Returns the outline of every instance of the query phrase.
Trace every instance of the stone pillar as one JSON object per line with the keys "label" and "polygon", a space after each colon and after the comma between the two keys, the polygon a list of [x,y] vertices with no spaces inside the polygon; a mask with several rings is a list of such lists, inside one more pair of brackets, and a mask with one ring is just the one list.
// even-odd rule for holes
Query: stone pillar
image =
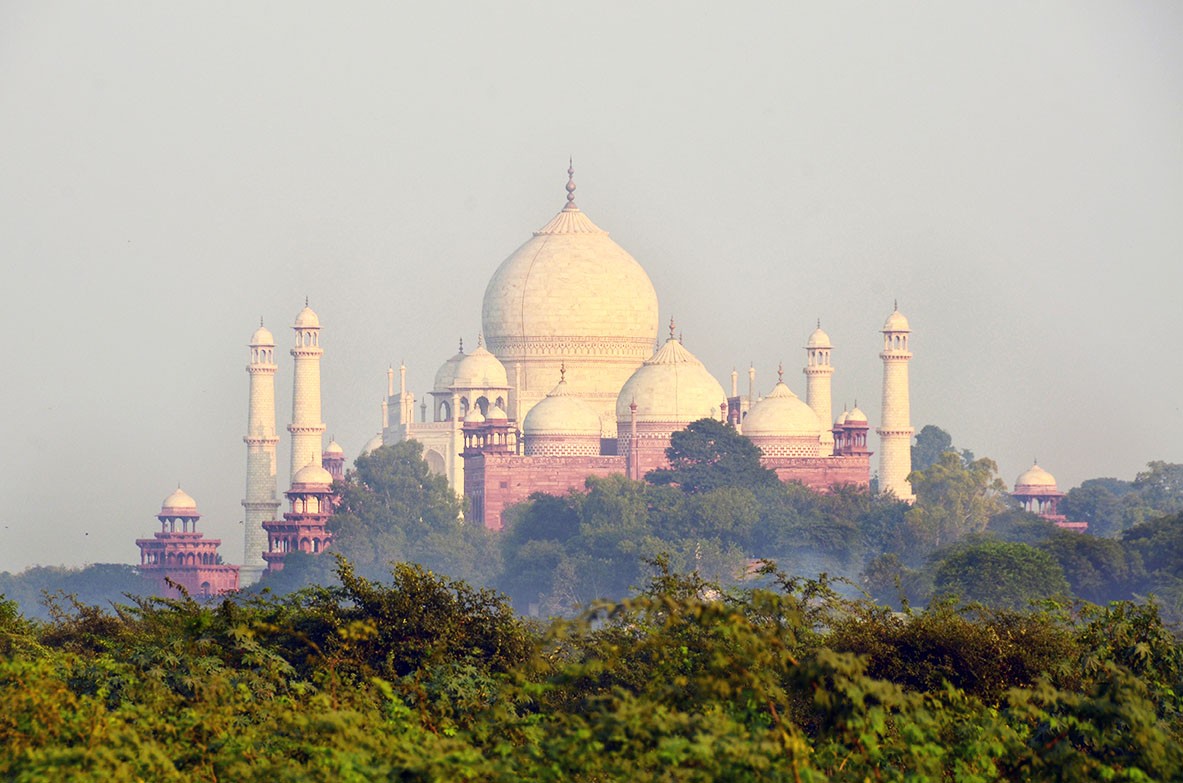
{"label": "stone pillar", "polygon": [[273,336],[261,323],[249,342],[250,362],[247,367],[249,382],[248,423],[244,441],[247,446],[246,494],[242,504],[244,508],[244,549],[240,578],[244,587],[258,580],[266,566],[263,553],[267,548],[267,535],[262,523],[276,517],[280,505],[277,496],[277,444],[275,400],[275,376],[278,368],[274,362],[275,342]]}
{"label": "stone pillar", "polygon": [[309,464],[321,465],[322,441],[325,426],[322,421],[320,370],[320,361],[323,351],[319,343],[320,326],[318,316],[306,305],[298,316],[293,326],[295,345],[291,351],[295,361],[294,372],[292,421],[288,428],[291,435],[291,456],[290,475],[293,480],[300,469]]}
{"label": "stone pillar", "polygon": [[807,379],[806,402],[824,425],[820,439],[820,452],[824,457],[834,454],[834,438],[829,426],[833,423],[831,386],[834,369],[831,363],[831,354],[832,346],[827,334],[820,329],[820,322],[818,327],[810,337],[806,346],[807,362],[803,371]]}
{"label": "stone pillar", "polygon": [[913,501],[914,495],[907,478],[911,471],[911,439],[914,431],[910,422],[908,363],[912,357],[909,348],[910,329],[907,319],[896,309],[888,318],[883,329],[884,346],[880,356],[884,364],[881,421],[877,431],[880,437],[880,455],[879,488],[882,493],[893,492],[900,500]]}

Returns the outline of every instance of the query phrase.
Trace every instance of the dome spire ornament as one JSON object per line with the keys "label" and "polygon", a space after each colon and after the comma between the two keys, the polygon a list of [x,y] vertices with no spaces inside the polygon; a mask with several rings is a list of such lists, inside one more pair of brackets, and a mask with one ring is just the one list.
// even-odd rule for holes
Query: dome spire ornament
{"label": "dome spire ornament", "polygon": [[669,322],[669,340],[673,340],[675,336],[676,325],[675,320],[672,315]]}
{"label": "dome spire ornament", "polygon": [[463,342],[463,337],[459,337],[459,353],[463,354],[464,353]]}
{"label": "dome spire ornament", "polygon": [[563,211],[574,211],[578,209],[575,200],[575,195],[576,185],[573,178],[574,173],[573,162],[573,157],[569,157],[569,167],[567,171],[569,178],[565,188],[567,193],[567,202]]}
{"label": "dome spire ornament", "polygon": [[778,382],[783,384],[783,376],[784,370],[783,365],[783,361],[778,364]]}
{"label": "dome spire ornament", "polygon": [[560,366],[560,383],[565,383],[565,359]]}

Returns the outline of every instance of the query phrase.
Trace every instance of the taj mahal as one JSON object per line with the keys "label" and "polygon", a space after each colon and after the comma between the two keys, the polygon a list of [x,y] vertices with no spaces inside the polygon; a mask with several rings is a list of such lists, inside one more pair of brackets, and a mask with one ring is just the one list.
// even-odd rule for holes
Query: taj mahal
{"label": "taj mahal", "polygon": [[[824,492],[841,483],[867,487],[872,479],[868,416],[856,406],[834,417],[831,396],[834,347],[821,325],[804,339],[804,399],[793,392],[782,367],[772,388],[759,390],[751,368],[745,394],[733,369],[727,391],[683,342],[674,320],[661,324],[657,292],[641,264],[576,205],[574,169],[568,167],[565,205],[494,270],[484,293],[480,334],[439,365],[430,390],[420,402],[408,388],[408,368],[387,369],[380,430],[360,452],[406,440],[420,441],[429,470],[445,478],[465,503],[465,521],[501,530],[506,510],[537,492],[560,494],[582,487],[588,477],[621,474],[637,480],[666,464],[671,435],[706,417],[731,424],[763,451],[762,463],[782,478]],[[332,544],[326,524],[333,511],[332,483],[344,476],[345,455],[338,443],[324,444],[320,376],[321,318],[306,304],[293,321],[293,373],[288,510],[282,513],[277,487],[276,340],[261,322],[249,341],[249,387],[243,565],[214,566],[217,541],[205,541],[197,531],[197,504],[178,487],[161,508],[162,533],[140,541],[143,569],[164,571],[179,563],[194,573],[169,578],[203,592],[217,592],[232,582],[254,583],[265,570],[280,570],[287,551],[321,552]],[[894,308],[881,327],[883,376],[878,436],[878,490],[911,502],[911,427],[909,397],[910,326],[904,315]],[[235,568],[233,575],[209,569]]]}

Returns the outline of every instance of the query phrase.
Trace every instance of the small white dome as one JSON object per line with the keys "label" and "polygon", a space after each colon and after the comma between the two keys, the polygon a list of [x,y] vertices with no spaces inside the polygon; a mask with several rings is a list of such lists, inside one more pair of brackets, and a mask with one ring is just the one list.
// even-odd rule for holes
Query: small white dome
{"label": "small white dome", "polygon": [[474,405],[469,410],[464,417],[464,424],[478,424],[483,423],[487,420],[478,407]]}
{"label": "small white dome", "polygon": [[906,332],[910,331],[908,320],[896,308],[889,316],[886,321],[882,330],[884,332]]}
{"label": "small white dome", "polygon": [[293,487],[299,485],[330,485],[334,482],[332,475],[322,467],[313,463],[310,463],[299,470],[292,479],[292,483]]}
{"label": "small white dome", "polygon": [[360,455],[368,454],[384,445],[382,434],[380,431],[365,443],[361,450]]}
{"label": "small white dome", "polygon": [[834,422],[834,426],[837,427],[844,426],[849,418],[849,413],[845,408]]}
{"label": "small white dome", "polygon": [[859,423],[863,424],[868,423],[867,415],[856,405],[846,416],[845,423],[850,424]]}
{"label": "small white dome", "polygon": [[456,367],[452,387],[476,388],[491,387],[508,387],[507,371],[500,361],[484,347],[483,340],[478,339],[478,346],[473,352],[463,357]]}
{"label": "small white dome", "polygon": [[326,448],[325,454],[344,456],[344,449],[333,439]]}
{"label": "small white dome", "polygon": [[642,422],[667,422],[677,424],[687,424],[703,418],[719,419],[720,405],[726,401],[726,395],[718,381],[708,372],[702,363],[677,340],[671,338],[626,381],[617,398],[616,411],[618,422],[627,424],[631,417],[630,405],[635,401],[637,406],[637,421]]}
{"label": "small white dome", "polygon": [[598,436],[601,431],[601,419],[586,401],[571,393],[564,377],[546,397],[532,408],[526,416],[523,423],[523,434],[528,437],[545,435]]}
{"label": "small white dome", "polygon": [[781,380],[769,394],[754,405],[742,422],[742,432],[747,437],[806,437],[819,438],[822,430],[822,424],[813,410],[790,390]]}
{"label": "small white dome", "polygon": [[179,487],[162,501],[161,515],[189,515],[197,513],[197,506],[196,501]]}
{"label": "small white dome", "polygon": [[811,333],[807,343],[807,348],[833,348],[828,334],[819,327]]}
{"label": "small white dome", "polygon": [[1055,477],[1036,463],[1033,466],[1023,473],[1016,479],[1015,484],[1016,489],[1021,486],[1036,487],[1047,487],[1056,488],[1056,482]]}
{"label": "small white dome", "polygon": [[300,328],[314,328],[320,326],[319,319],[316,313],[310,307],[305,306],[296,317],[294,326]]}
{"label": "small white dome", "polygon": [[499,406],[495,404],[489,407],[486,417],[486,421],[506,421],[508,418],[507,412]]}
{"label": "small white dome", "polygon": [[447,391],[455,380],[457,367],[464,358],[465,354],[461,345],[459,352],[451,357],[440,367],[435,376],[433,390],[439,392]]}
{"label": "small white dome", "polygon": [[250,340],[249,347],[274,347],[276,343],[271,332],[260,323],[260,325],[253,334]]}

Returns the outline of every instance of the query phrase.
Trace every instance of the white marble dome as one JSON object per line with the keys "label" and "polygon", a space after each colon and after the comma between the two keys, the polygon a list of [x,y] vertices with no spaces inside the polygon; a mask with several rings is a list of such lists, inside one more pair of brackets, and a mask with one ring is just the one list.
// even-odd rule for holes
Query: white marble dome
{"label": "white marble dome", "polygon": [[320,326],[318,316],[311,308],[306,305],[297,316],[294,323],[294,327],[305,328],[312,328]]}
{"label": "white marble dome", "polygon": [[292,485],[322,485],[326,484],[330,485],[334,482],[332,475],[322,467],[313,463],[310,463],[299,470],[292,478]]}
{"label": "white marble dome", "polygon": [[627,427],[631,417],[630,405],[635,401],[637,422],[664,422],[686,424],[704,418],[720,419],[720,407],[727,399],[722,387],[699,360],[678,341],[671,336],[661,348],[626,380],[617,398],[616,413],[619,427]]}
{"label": "white marble dome", "polygon": [[846,416],[845,423],[849,424],[862,423],[868,423],[868,419],[865,413],[856,405]]}
{"label": "white marble dome", "polygon": [[906,332],[910,331],[909,323],[905,316],[896,308],[886,319],[882,332]]}
{"label": "white marble dome", "polygon": [[1015,482],[1015,487],[1025,486],[1030,487],[1056,487],[1056,481],[1053,475],[1035,463],[1033,466],[1019,476]]}
{"label": "white marble dome", "polygon": [[376,434],[363,445],[359,456],[368,454],[384,445],[382,433],[380,432]]}
{"label": "white marble dome", "polygon": [[568,385],[564,377],[546,397],[532,408],[525,418],[522,426],[525,437],[548,435],[589,436],[599,436],[601,431],[601,420],[592,407],[579,397],[571,393]]}
{"label": "white marble dome", "polygon": [[483,340],[478,339],[478,346],[474,351],[464,356],[455,366],[455,375],[450,386],[468,388],[499,387],[509,386],[506,369],[498,359],[484,347]]}
{"label": "white marble dome", "polygon": [[335,440],[331,440],[325,450],[325,454],[344,456],[344,450]]}
{"label": "white marble dome", "polygon": [[250,347],[274,347],[276,344],[272,333],[260,323],[260,325],[253,334],[249,342]]}
{"label": "white marble dome", "polygon": [[821,329],[819,325],[811,334],[807,343],[807,348],[832,348],[831,340],[827,333]]}
{"label": "white marble dome", "polygon": [[463,350],[463,346],[461,342],[460,350],[441,365],[434,378],[433,390],[441,392],[448,390],[454,381],[456,376],[456,368],[466,355]]}
{"label": "white marble dome", "polygon": [[179,487],[163,500],[161,510],[161,515],[192,515],[197,513],[197,505],[195,500]]}
{"label": "white marble dome", "polygon": [[815,412],[803,401],[792,392],[787,385],[780,381],[769,394],[754,404],[742,422],[742,432],[747,437],[810,437],[815,439],[820,437],[823,427]]}
{"label": "white marble dome", "polygon": [[500,356],[528,354],[551,355],[555,344],[591,338],[606,346],[620,343],[646,355],[657,333],[659,314],[656,292],[646,272],[635,259],[578,209],[565,209],[499,265],[488,285],[483,300],[482,326],[491,349]]}

